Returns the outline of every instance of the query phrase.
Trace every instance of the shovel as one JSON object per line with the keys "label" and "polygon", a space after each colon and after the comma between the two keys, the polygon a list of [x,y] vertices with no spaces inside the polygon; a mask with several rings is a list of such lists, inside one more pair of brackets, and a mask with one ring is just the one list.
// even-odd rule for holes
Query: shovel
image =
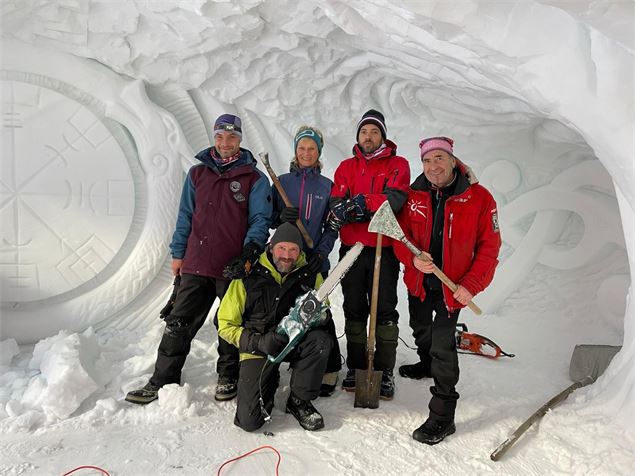
{"label": "shovel", "polygon": [[[377,233],[385,235],[403,243],[415,256],[419,257],[425,261],[429,261],[422,252],[410,241],[406,237],[391,209],[390,204],[386,201],[378,208],[369,224],[368,230]],[[437,278],[445,284],[452,292],[456,292],[458,286],[444,273],[435,264],[433,272]],[[474,303],[470,300],[466,306],[477,315],[481,315],[483,311]]]}
{"label": "shovel", "polygon": [[382,235],[378,233],[377,237],[373,276],[373,282],[371,294],[371,300],[369,324],[369,331],[367,343],[367,359],[368,361],[366,370],[356,369],[356,382],[354,407],[367,408],[375,409],[379,407],[379,400],[382,371],[373,371],[373,365],[375,349],[375,335],[377,311],[378,294],[382,247]]}
{"label": "shovel", "polygon": [[574,383],[548,401],[515,430],[516,431],[490,455],[491,460],[498,461],[507,451],[535,422],[539,420],[552,408],[566,399],[575,390],[595,382],[608,366],[615,355],[621,348],[621,346],[597,345],[576,345],[570,363],[569,376]]}

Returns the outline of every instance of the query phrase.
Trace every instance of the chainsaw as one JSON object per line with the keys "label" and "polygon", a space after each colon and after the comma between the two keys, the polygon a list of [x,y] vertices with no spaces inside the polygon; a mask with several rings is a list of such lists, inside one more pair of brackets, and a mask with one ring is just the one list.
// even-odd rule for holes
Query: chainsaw
{"label": "chainsaw", "polygon": [[516,354],[510,354],[503,351],[500,346],[490,339],[481,335],[473,333],[468,333],[467,325],[463,323],[458,323],[456,327],[456,333],[455,333],[457,349],[460,349],[459,353],[479,355],[488,358],[495,359],[501,356],[513,358]]}
{"label": "chainsaw", "polygon": [[329,274],[318,290],[309,290],[304,294],[297,298],[293,308],[278,324],[276,332],[281,335],[286,334],[289,338],[289,342],[277,356],[268,355],[268,360],[274,363],[280,363],[284,358],[297,344],[309,330],[319,326],[329,318],[326,314],[328,306],[326,301],[329,295],[341,280],[362,251],[363,245],[358,241],[346,254]]}

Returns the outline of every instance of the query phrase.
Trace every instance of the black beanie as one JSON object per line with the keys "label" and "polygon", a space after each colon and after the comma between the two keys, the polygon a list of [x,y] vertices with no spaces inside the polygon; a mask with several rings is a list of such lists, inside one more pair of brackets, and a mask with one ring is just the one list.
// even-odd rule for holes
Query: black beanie
{"label": "black beanie", "polygon": [[362,127],[367,124],[372,124],[376,126],[380,129],[383,139],[386,140],[387,136],[387,131],[385,123],[385,119],[382,113],[374,109],[370,109],[363,115],[357,126],[356,140],[359,141],[359,134]]}
{"label": "black beanie", "polygon": [[284,242],[288,242],[297,244],[302,251],[303,242],[302,237],[297,227],[289,222],[285,222],[280,225],[276,230],[270,242],[271,247],[275,246],[277,243]]}

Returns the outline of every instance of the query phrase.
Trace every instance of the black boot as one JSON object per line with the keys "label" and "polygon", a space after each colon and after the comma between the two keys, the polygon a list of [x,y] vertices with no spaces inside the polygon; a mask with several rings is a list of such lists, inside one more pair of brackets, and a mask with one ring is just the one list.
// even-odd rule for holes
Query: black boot
{"label": "black boot", "polygon": [[345,377],[342,383],[342,386],[343,390],[351,392],[355,391],[356,381],[356,374],[355,369],[348,369]]}
{"label": "black boot", "polygon": [[414,364],[403,365],[399,367],[399,374],[403,377],[417,380],[425,378],[431,378],[430,365],[426,366],[423,362],[418,362]]}
{"label": "black boot", "polygon": [[233,378],[221,375],[219,375],[215,395],[215,400],[220,401],[225,401],[233,399],[237,394],[237,380]]}
{"label": "black boot", "polygon": [[322,397],[328,397],[332,395],[335,391],[338,379],[338,372],[332,372],[328,373],[325,373],[321,384],[319,396]]}
{"label": "black boot", "polygon": [[413,438],[418,441],[430,445],[434,445],[442,441],[446,437],[456,432],[456,428],[453,421],[441,421],[428,418],[422,425],[413,432]]}
{"label": "black boot", "polygon": [[317,411],[310,401],[306,400],[302,400],[294,395],[292,391],[286,405],[286,412],[291,413],[305,430],[312,431],[318,430],[324,427],[324,423],[322,415]]}
{"label": "black boot", "polygon": [[395,383],[393,374],[393,370],[383,370],[382,375],[380,389],[380,398],[386,400],[392,400],[394,396],[395,390]]}
{"label": "black boot", "polygon": [[132,403],[139,404],[147,404],[153,401],[158,399],[158,395],[159,387],[148,382],[143,388],[136,390],[131,391],[126,395],[125,400]]}

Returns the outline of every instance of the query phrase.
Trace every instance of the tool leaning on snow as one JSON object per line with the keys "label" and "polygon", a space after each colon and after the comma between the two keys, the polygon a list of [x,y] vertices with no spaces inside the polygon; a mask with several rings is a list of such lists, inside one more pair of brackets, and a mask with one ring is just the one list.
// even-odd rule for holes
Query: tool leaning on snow
{"label": "tool leaning on snow", "polygon": [[282,319],[276,328],[276,332],[281,335],[286,334],[289,338],[289,342],[277,356],[268,355],[268,360],[274,363],[280,363],[284,358],[297,344],[303,338],[307,331],[322,324],[326,317],[325,313],[328,308],[326,300],[330,294],[341,280],[360,254],[364,246],[358,241],[338,263],[321,285],[318,290],[311,289],[303,295],[297,298],[294,307],[290,310],[289,314]]}
{"label": "tool leaning on snow", "polygon": [[[417,248],[411,241],[407,239],[396,218],[388,202],[384,202],[377,210],[369,224],[368,231],[384,235],[401,242],[417,257],[422,259],[428,261],[424,256],[422,251]],[[438,279],[449,288],[452,292],[456,292],[457,286],[448,276],[435,265],[433,272]],[[469,301],[467,307],[477,315],[481,315],[482,311],[473,301]]]}

